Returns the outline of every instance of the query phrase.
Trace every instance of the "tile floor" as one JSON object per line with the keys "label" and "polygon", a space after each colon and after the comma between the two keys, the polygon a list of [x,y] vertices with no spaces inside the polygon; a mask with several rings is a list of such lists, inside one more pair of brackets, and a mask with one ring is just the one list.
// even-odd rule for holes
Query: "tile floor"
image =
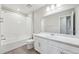
{"label": "tile floor", "polygon": [[3,54],[40,54],[38,52],[33,49],[35,48],[31,49],[27,49],[26,46],[27,45],[20,47],[10,51]]}

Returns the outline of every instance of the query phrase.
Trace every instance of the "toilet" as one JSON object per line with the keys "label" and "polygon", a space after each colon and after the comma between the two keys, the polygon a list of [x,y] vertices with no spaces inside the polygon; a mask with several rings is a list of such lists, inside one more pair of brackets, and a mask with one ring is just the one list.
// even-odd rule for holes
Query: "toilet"
{"label": "toilet", "polygon": [[28,40],[27,41],[27,49],[32,49],[34,46],[34,40],[32,39]]}

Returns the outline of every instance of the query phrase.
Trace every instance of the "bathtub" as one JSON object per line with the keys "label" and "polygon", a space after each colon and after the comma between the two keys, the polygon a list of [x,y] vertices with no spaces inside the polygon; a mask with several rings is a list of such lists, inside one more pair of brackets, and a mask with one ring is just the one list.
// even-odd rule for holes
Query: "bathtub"
{"label": "bathtub", "polygon": [[25,36],[27,37],[22,38],[24,37],[20,37],[18,41],[17,38],[15,41],[11,40],[13,41],[9,40],[2,40],[1,42],[0,53],[5,53],[9,51],[17,48],[27,44],[27,41],[31,39],[33,37],[31,36]]}

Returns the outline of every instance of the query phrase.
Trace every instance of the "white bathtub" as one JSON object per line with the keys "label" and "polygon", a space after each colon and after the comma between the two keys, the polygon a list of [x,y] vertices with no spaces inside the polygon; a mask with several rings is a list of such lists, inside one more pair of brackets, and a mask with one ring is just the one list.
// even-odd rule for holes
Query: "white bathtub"
{"label": "white bathtub", "polygon": [[1,42],[0,53],[4,53],[17,48],[27,44],[27,41],[31,39],[33,37],[31,36],[26,36],[26,38],[24,38],[20,37],[19,40],[13,41],[2,40]]}
{"label": "white bathtub", "polygon": [[14,37],[9,37],[9,39],[3,40],[1,40],[1,46],[9,44],[20,41],[24,40],[28,40],[28,39],[33,37],[31,36],[25,36],[27,35],[16,38]]}

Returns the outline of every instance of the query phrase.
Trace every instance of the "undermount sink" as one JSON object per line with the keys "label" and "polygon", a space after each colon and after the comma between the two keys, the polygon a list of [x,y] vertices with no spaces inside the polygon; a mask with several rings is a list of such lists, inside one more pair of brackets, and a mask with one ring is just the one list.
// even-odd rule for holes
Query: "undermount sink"
{"label": "undermount sink", "polygon": [[51,34],[52,36],[56,34]]}

